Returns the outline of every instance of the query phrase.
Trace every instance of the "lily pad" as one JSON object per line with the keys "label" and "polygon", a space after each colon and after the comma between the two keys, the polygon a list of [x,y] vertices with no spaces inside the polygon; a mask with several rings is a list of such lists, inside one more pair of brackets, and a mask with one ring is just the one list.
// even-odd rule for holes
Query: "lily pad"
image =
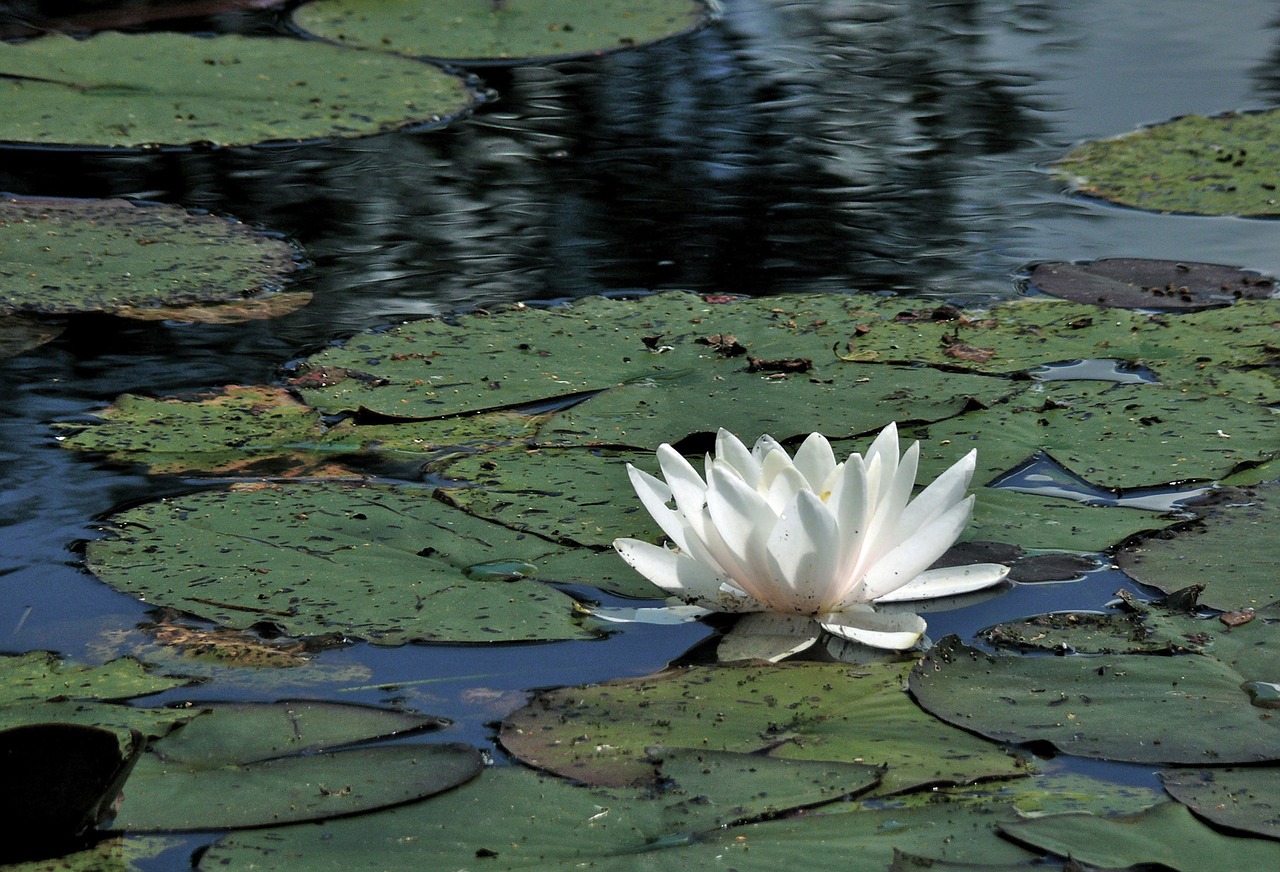
{"label": "lily pad", "polygon": [[[467,868],[542,869],[585,865],[607,871],[730,867],[747,872],[807,867],[861,871],[886,868],[897,846],[929,857],[994,863],[1028,860],[1033,855],[995,836],[994,824],[1014,814],[1008,805],[983,810],[940,802],[923,809],[812,814],[725,828],[710,826],[712,815],[693,822],[672,813],[672,803],[686,799],[678,787],[673,796],[623,789],[589,790],[518,768],[490,769],[473,782],[425,802],[357,819],[326,822],[323,826],[236,833],[219,841],[200,859],[200,869],[410,870]],[[708,803],[716,805],[723,781],[709,785]]]}
{"label": "lily pad", "polygon": [[15,8],[0,12],[0,39],[29,38],[53,32],[72,33],[134,27],[154,21],[201,17],[270,7],[279,4],[281,0],[145,0],[120,6],[95,4],[86,8],[47,5],[37,2],[9,4]]}
{"label": "lily pad", "polygon": [[1190,770],[1166,770],[1160,773],[1161,782],[1170,795],[1186,806],[1198,816],[1224,828],[1280,840],[1280,774],[1275,767],[1243,768],[1225,768]]}
{"label": "lily pad", "polygon": [[1280,562],[1280,545],[1267,531],[1280,521],[1280,502],[1277,498],[1277,486],[1257,486],[1232,504],[1213,509],[1200,521],[1181,527],[1175,532],[1145,538],[1120,550],[1116,556],[1117,562],[1124,572],[1143,583],[1169,593],[1193,584],[1205,584],[1201,602],[1209,607],[1226,611],[1244,608],[1262,608],[1280,600],[1280,585],[1277,581],[1276,567]]}
{"label": "lily pad", "polygon": [[1264,217],[1280,215],[1280,201],[1275,180],[1280,171],[1280,155],[1274,147],[1280,127],[1280,112],[1272,111],[1229,113],[1213,117],[1188,115],[1109,140],[1085,143],[1054,164],[1056,172],[1069,180],[1080,193],[1140,209],[1163,212]]}
{"label": "lily pad", "polygon": [[[117,311],[127,307],[142,308],[198,303],[231,303],[274,288],[295,267],[294,249],[286,243],[234,221],[160,204],[141,205],[122,200],[0,198],[0,312],[51,314]],[[0,45],[0,57],[13,47]]]}
{"label": "lily pad", "polygon": [[1109,760],[1187,764],[1261,762],[1280,759],[1280,733],[1265,710],[1252,706],[1243,684],[1252,676],[1209,654],[1170,655],[1120,654],[1103,656],[1031,657],[992,656],[962,644],[954,635],[938,643],[910,673],[910,691],[926,710],[951,723],[1000,742],[1046,742],[1066,753]]}
{"label": "lily pad", "polygon": [[440,123],[470,110],[474,97],[463,80],[430,65],[388,54],[354,51],[315,41],[223,35],[213,39],[166,33],[129,34],[107,32],[83,41],[53,35],[19,44],[0,44],[0,141],[30,145],[114,148],[187,147],[195,143],[222,146],[363,136],[401,128]]}
{"label": "lily pad", "polygon": [[1265,299],[1271,297],[1275,289],[1275,280],[1254,272],[1216,264],[1131,258],[1108,258],[1084,263],[1047,262],[1035,265],[1028,280],[1029,286],[1043,293],[1077,302],[1110,307],[1141,308],[1168,310],[1195,310],[1229,305],[1239,299]]}
{"label": "lily pad", "polygon": [[65,331],[66,325],[61,319],[42,318],[20,315],[0,316],[0,359],[17,356],[47,343],[57,338]]}
{"label": "lily pad", "polygon": [[653,781],[655,771],[644,755],[648,746],[765,753],[782,758],[888,764],[877,793],[892,794],[928,784],[949,784],[1025,774],[1026,770],[996,747],[946,727],[921,712],[901,689],[908,666],[877,662],[860,666],[797,663],[784,666],[694,667],[595,686],[546,691],[504,721],[499,736],[502,745],[526,763],[596,785],[644,784]]}
{"label": "lily pad", "polygon": [[[604,585],[627,568],[609,555],[567,549],[473,518],[432,498],[424,489],[322,484],[264,485],[205,491],[142,505],[111,516],[112,535],[88,544],[88,566],[107,583],[156,605],[172,606],[230,627],[247,628],[264,622],[295,638],[337,632],[385,646],[414,642],[510,642],[594,637],[574,620],[574,600],[543,582],[570,581]],[[535,566],[539,580],[509,575],[499,577],[467,569],[510,559]]]}
{"label": "lily pad", "polygon": [[921,439],[920,478],[936,477],[961,453],[977,448],[978,469],[974,481],[985,483],[1040,451],[1074,474],[1099,486],[1125,489],[1192,480],[1218,480],[1237,470],[1257,464],[1280,452],[1280,434],[1275,413],[1260,406],[1153,385],[1108,385],[1101,382],[1050,382],[997,406],[934,424],[904,430],[905,437]]}
{"label": "lily pad", "polygon": [[301,702],[276,704],[219,704],[148,748],[127,780],[125,797],[111,827],[132,832],[224,829],[318,819],[355,813],[413,800],[452,788],[480,773],[480,754],[471,746],[410,744],[334,750],[350,744],[440,726],[442,720],[387,710],[329,703]]}
{"label": "lily pad", "polygon": [[1268,840],[1236,837],[1221,834],[1197,820],[1183,805],[1166,802],[1134,815],[1111,818],[1075,813],[1048,816],[998,824],[1000,831],[1024,844],[1094,867],[1107,868],[1128,868],[1144,863],[1187,872],[1217,872],[1228,862],[1233,869],[1274,869],[1280,862],[1280,845]]}
{"label": "lily pad", "polygon": [[59,851],[57,857],[6,864],[4,872],[143,872],[156,864],[151,862],[170,849],[177,847],[180,843],[171,837],[115,837],[98,840],[92,846],[71,852]]}
{"label": "lily pad", "polygon": [[709,9],[699,0],[504,0],[479,4],[465,0],[436,0],[429,5],[406,0],[384,0],[376,4],[351,0],[313,0],[294,11],[293,22],[306,31],[348,45],[470,63],[509,63],[515,61],[598,55],[608,51],[645,44],[696,29],[710,19]]}

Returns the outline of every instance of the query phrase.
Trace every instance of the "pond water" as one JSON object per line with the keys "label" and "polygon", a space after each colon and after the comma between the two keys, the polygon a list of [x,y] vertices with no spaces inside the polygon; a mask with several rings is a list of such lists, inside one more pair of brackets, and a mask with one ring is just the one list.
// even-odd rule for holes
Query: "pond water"
{"label": "pond water", "polygon": [[[162,395],[274,380],[288,362],[366,328],[459,308],[653,289],[758,295],[806,291],[922,293],[970,302],[1016,295],[1018,275],[1036,261],[1132,256],[1225,263],[1280,275],[1280,240],[1274,222],[1147,214],[1071,197],[1044,166],[1081,140],[1108,137],[1175,116],[1271,106],[1280,87],[1280,36],[1273,2],[1202,3],[1198,0],[1049,2],[888,0],[884,2],[724,0],[724,17],[705,30],[657,45],[589,60],[477,71],[498,96],[467,119],[442,129],[329,144],[157,155],[3,152],[0,190],[31,195],[138,197],[228,213],[299,242],[311,263],[296,282],[316,295],[313,304],[281,319],[224,327],[82,319],[51,345],[0,363],[0,524],[0,649],[50,649],[94,661],[110,655],[109,636],[147,618],[145,606],[100,584],[83,570],[76,543],[96,535],[95,519],[122,505],[202,486],[201,482],[110,467],[58,449],[49,424],[86,418],[122,392]],[[683,655],[714,631],[699,623],[671,627],[627,626],[606,641],[510,646],[349,647],[321,653],[304,676],[263,683],[227,676],[196,691],[209,699],[316,698],[406,704],[456,721],[442,736],[494,750],[491,722],[521,704],[529,689],[646,674]],[[965,637],[998,620],[1058,609],[1103,607],[1126,579],[1105,569],[1078,582],[1026,585],[967,609],[929,615],[932,638],[954,631]],[[1141,767],[1093,765],[1091,774],[1154,783]],[[220,28],[255,31],[274,27],[269,15],[215,22]],[[153,699],[191,698],[188,689]]]}

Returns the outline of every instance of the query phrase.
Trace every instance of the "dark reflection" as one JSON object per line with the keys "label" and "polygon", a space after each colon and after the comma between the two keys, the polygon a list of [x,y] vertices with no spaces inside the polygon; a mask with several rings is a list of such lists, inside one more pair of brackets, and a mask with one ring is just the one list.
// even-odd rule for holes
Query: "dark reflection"
{"label": "dark reflection", "polygon": [[1012,292],[1004,276],[981,275],[966,248],[972,226],[974,162],[1021,148],[1037,133],[1037,122],[1019,94],[1022,83],[987,62],[987,40],[1002,27],[1022,27],[1024,13],[981,2],[887,2],[870,7],[831,0],[768,3],[729,0],[722,20],[700,32],[646,48],[583,61],[483,71],[500,99],[444,130],[317,145],[158,155],[10,154],[0,170],[0,187],[22,193],[141,196],[229,213],[298,238],[319,268],[303,279],[319,296],[308,317],[346,324],[476,303],[567,296],[638,287],[758,294],[806,290],[922,290],[934,285]]}

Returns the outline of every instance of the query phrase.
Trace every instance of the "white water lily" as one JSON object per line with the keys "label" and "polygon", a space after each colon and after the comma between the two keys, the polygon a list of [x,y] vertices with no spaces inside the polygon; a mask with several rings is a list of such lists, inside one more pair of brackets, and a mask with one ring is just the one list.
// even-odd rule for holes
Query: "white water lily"
{"label": "white water lily", "polygon": [[670,445],[663,444],[656,453],[664,480],[627,465],[631,480],[643,504],[676,548],[672,549],[633,539],[616,539],[613,546],[630,565],[656,585],[686,603],[721,612],[767,612],[811,618],[829,633],[867,645],[899,650],[916,645],[926,629],[924,618],[902,609],[876,610],[879,604],[952,596],[992,586],[1008,575],[1008,566],[981,564],[928,569],[957,540],[972,516],[974,497],[965,495],[975,469],[976,452],[971,451],[911,500],[920,452],[916,442],[899,457],[897,427],[890,423],[865,452],[838,464],[827,438],[811,433],[792,458],[772,437],[762,436],[751,450],[723,428],[717,436],[715,454],[706,456],[705,479]]}

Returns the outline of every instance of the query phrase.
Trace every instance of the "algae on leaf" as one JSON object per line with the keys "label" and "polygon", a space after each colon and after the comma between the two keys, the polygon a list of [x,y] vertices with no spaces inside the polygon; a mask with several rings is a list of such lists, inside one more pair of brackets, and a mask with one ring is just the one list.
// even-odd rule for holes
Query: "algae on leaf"
{"label": "algae on leaf", "polygon": [[242,146],[268,142],[357,137],[446,121],[467,112],[475,99],[465,81],[431,65],[385,53],[355,51],[317,41],[225,35],[210,39],[169,33],[128,34],[107,32],[82,41],[58,35],[0,46],[0,144],[110,148],[189,147],[193,145]]}
{"label": "algae on leaf", "polygon": [[342,44],[467,63],[491,64],[597,55],[614,50],[646,44],[698,28],[710,18],[710,11],[701,0],[497,0],[493,3],[470,0],[434,0],[429,4],[410,0],[379,0],[376,4],[359,0],[313,0],[294,10],[293,21],[299,28]]}
{"label": "algae on leaf", "polygon": [[1256,112],[1230,113],[1212,117],[1188,115],[1112,139],[1083,144],[1058,161],[1053,168],[1081,193],[1132,207],[1161,212],[1268,217],[1280,215],[1280,193],[1275,189],[1280,172],[1280,151],[1274,146],[1280,133],[1280,109]]}

